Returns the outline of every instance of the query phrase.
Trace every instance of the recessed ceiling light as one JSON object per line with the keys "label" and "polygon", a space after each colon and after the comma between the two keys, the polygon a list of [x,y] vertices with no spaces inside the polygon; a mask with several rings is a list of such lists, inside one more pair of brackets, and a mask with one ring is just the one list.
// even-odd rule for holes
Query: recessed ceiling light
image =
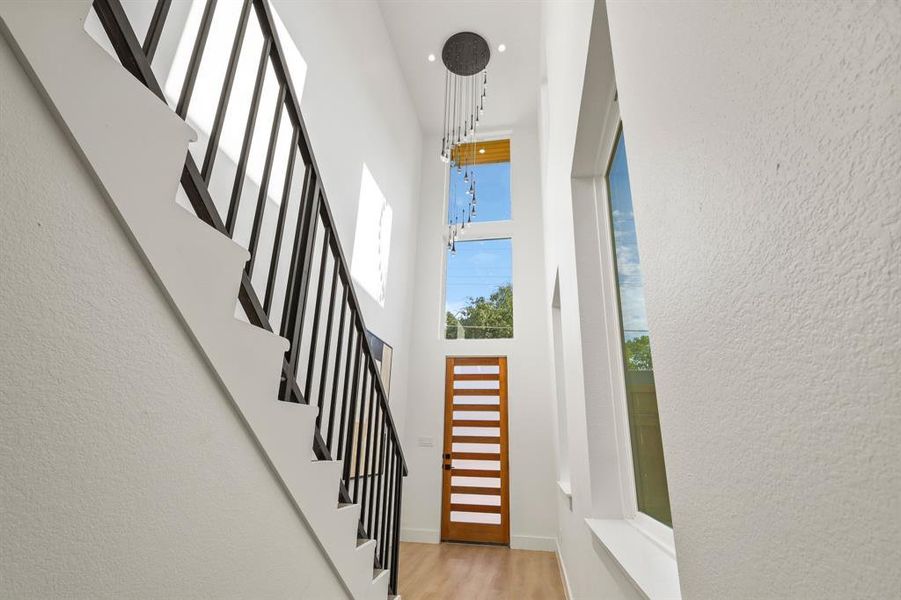
{"label": "recessed ceiling light", "polygon": [[429,62],[433,62],[436,60],[436,56],[433,54],[429,54],[428,57],[427,56]]}
{"label": "recessed ceiling light", "polygon": [[485,148],[480,148],[479,150],[479,154],[484,154],[486,152]]}
{"label": "recessed ceiling light", "polygon": [[500,52],[504,52],[506,49],[506,45],[504,44],[500,44],[498,47],[498,51]]}

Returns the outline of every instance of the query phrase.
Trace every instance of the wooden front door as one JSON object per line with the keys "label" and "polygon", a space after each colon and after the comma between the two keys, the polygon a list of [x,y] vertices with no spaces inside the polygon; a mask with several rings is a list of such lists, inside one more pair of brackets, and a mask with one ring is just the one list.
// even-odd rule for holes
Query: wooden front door
{"label": "wooden front door", "polygon": [[443,467],[442,540],[449,541],[509,544],[509,490],[507,396],[507,361],[505,357],[447,357],[446,362],[445,417]]}

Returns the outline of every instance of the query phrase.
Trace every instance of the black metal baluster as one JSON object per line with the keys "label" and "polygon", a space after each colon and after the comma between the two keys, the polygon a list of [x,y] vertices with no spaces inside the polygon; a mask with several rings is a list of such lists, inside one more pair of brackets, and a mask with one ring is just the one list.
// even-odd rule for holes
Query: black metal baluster
{"label": "black metal baluster", "polygon": [[298,368],[299,355],[306,311],[308,305],[307,300],[312,258],[316,236],[320,220],[321,183],[317,175],[314,193],[308,205],[304,206],[303,223],[295,256],[292,260],[294,264],[293,286],[288,290],[292,297],[291,311],[286,313],[287,327],[285,331],[291,343],[288,355],[289,364],[296,375]]}
{"label": "black metal baluster", "polygon": [[387,429],[383,426],[380,436],[379,468],[378,475],[378,487],[380,494],[376,500],[375,513],[376,522],[379,528],[378,533],[379,545],[380,551],[379,556],[383,570],[388,568],[385,555],[386,544],[385,525],[386,521],[387,495],[386,497],[387,486],[383,485],[383,475],[385,467],[385,452],[388,447],[389,440],[387,434]]}
{"label": "black metal baluster", "polygon": [[393,546],[390,534],[391,530],[394,502],[393,489],[392,485],[393,481],[394,458],[393,445],[391,440],[390,431],[386,429],[385,432],[386,438],[384,495],[385,501],[382,512],[381,521],[383,544],[381,565],[385,569],[390,569]]}
{"label": "black metal baluster", "polygon": [[360,372],[360,365],[362,350],[362,332],[355,328],[356,346],[353,379],[353,384],[349,399],[349,404],[346,422],[343,417],[344,415],[342,407],[342,431],[345,424],[347,428],[347,443],[346,450],[348,451],[343,453],[344,463],[344,482],[345,488],[349,491],[349,485],[351,461],[351,457],[353,453],[353,446],[354,432],[353,425],[356,406],[356,395],[358,388]]}
{"label": "black metal baluster", "polygon": [[238,64],[239,56],[244,39],[249,19],[251,4],[251,0],[243,0],[244,4],[239,19],[223,84],[206,151],[201,173],[205,182],[209,184],[212,170],[219,148],[219,142],[224,122],[226,110],[232,90]]}
{"label": "black metal baluster", "polygon": [[[362,436],[363,432],[364,416],[366,413],[367,401],[367,394],[369,375],[368,365],[364,365],[362,377],[362,384],[360,392],[359,421],[359,429],[355,435],[356,441],[354,479],[353,502],[358,504],[360,492],[360,469],[363,457],[363,441]],[[363,516],[361,510],[361,523]]]}
{"label": "black metal baluster", "polygon": [[314,204],[313,199],[317,189],[317,174],[310,164],[304,163],[305,171],[295,228],[294,247],[292,248],[285,291],[285,296],[280,332],[282,336],[288,338],[293,343],[293,317],[296,313],[297,298],[294,291],[301,277],[300,264],[304,259],[304,233],[306,225],[306,215],[310,207]]}
{"label": "black metal baluster", "polygon": [[251,277],[257,254],[257,248],[268,196],[269,181],[273,165],[275,152],[281,124],[281,117],[284,107],[285,89],[284,85],[280,85],[276,103],[276,108],[271,129],[265,164],[260,186],[248,250],[251,256],[245,267],[247,275]]}
{"label": "black metal baluster", "polygon": [[146,57],[148,62],[152,62],[154,56],[160,40],[163,29],[171,4],[171,0],[158,0],[146,35],[144,41],[142,49]]}
{"label": "black metal baluster", "polygon": [[342,279],[342,293],[338,337],[332,386],[328,427],[326,444],[331,452],[332,446],[332,439],[334,427],[336,403],[343,349],[344,328],[346,319],[347,295],[347,285]]}
{"label": "black metal baluster", "polygon": [[322,430],[322,417],[324,402],[326,382],[329,362],[329,356],[333,326],[333,321],[335,302],[335,295],[338,278],[339,268],[339,260],[333,255],[333,267],[329,301],[328,315],[326,321],[326,331],[324,340],[322,361],[320,371],[320,378],[318,394],[318,412],[316,422],[317,430]]}
{"label": "black metal baluster", "polygon": [[271,319],[270,311],[274,295],[277,271],[280,256],[281,243],[283,238],[286,218],[298,147],[298,141],[299,131],[297,127],[293,127],[291,144],[278,219],[273,244],[269,273],[267,280],[265,297],[263,306],[266,314]]}
{"label": "black metal baluster", "polygon": [[374,511],[378,498],[377,478],[375,474],[378,472],[378,453],[381,442],[381,428],[379,427],[380,415],[378,408],[378,398],[376,392],[375,380],[373,379],[372,385],[373,403],[372,403],[375,408],[373,420],[375,421],[374,435],[372,435],[373,443],[373,462],[372,475],[370,485],[373,491],[368,503],[365,502],[361,508],[361,516],[365,516],[368,530],[372,539],[378,539],[377,516]]}
{"label": "black metal baluster", "polygon": [[395,546],[395,551],[392,557],[389,589],[396,593],[397,589],[398,573],[398,565],[399,549],[398,542],[400,534],[400,511],[402,503],[402,463],[399,462],[397,470],[395,474],[397,478],[396,489],[396,504],[394,508],[394,517],[393,530],[391,534],[393,542]]}
{"label": "black metal baluster", "polygon": [[305,403],[311,403],[311,389],[316,362],[316,352],[318,337],[324,282],[327,260],[329,256],[330,240],[332,233],[331,229],[327,227],[323,230],[322,250],[321,253],[317,287],[315,290],[315,306],[313,318],[309,352],[304,391]]}
{"label": "black metal baluster", "polygon": [[354,356],[358,355],[360,348],[360,342],[358,336],[356,339],[356,346],[354,349],[355,330],[351,322],[348,328],[348,352],[346,360],[344,383],[342,395],[341,413],[339,420],[338,445],[336,455],[339,460],[345,458],[344,444],[346,417],[346,412],[348,405],[351,380],[351,372]]}
{"label": "black metal baluster", "polygon": [[226,221],[226,230],[230,238],[233,234],[240,201],[244,185],[246,170],[262,92],[262,88],[272,40],[266,39],[263,44],[250,107],[235,178]]}
{"label": "black metal baluster", "polygon": [[192,53],[185,79],[175,113],[185,120],[194,87],[215,11],[218,0],[207,0]]}
{"label": "black metal baluster", "polygon": [[363,492],[361,500],[361,509],[360,518],[370,535],[370,538],[374,538],[370,512],[368,522],[364,520],[366,516],[365,511],[367,504],[367,493],[370,497],[370,501],[373,494],[370,464],[370,456],[372,455],[373,464],[375,459],[374,454],[373,419],[376,400],[374,393],[375,385],[375,375],[370,368],[366,370],[370,373],[369,400],[370,398],[366,421],[366,442],[363,481]]}

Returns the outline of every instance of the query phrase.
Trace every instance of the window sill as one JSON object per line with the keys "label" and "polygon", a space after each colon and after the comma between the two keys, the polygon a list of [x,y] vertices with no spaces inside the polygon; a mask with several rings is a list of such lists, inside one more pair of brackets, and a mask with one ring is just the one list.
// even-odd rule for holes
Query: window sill
{"label": "window sill", "polygon": [[678,571],[675,556],[665,549],[664,543],[649,534],[640,519],[586,519],[587,524],[596,540],[611,556],[641,594],[650,600],[674,600],[681,599]]}
{"label": "window sill", "polygon": [[570,512],[573,510],[573,505],[571,483],[568,481],[557,481],[558,488],[563,495],[565,499]]}

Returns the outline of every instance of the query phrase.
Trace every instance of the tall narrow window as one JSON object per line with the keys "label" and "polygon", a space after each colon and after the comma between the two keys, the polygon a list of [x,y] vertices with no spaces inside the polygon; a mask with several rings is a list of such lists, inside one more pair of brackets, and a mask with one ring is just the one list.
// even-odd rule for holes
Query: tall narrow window
{"label": "tall narrow window", "polygon": [[615,254],[615,261],[629,419],[638,508],[642,512],[668,525],[672,524],[654,381],[650,337],[645,308],[645,298],[628,172],[625,141],[620,128],[606,177]]}
{"label": "tall narrow window", "polygon": [[513,338],[512,241],[508,238],[474,241],[456,242],[456,254],[448,259],[446,277],[446,339],[491,339]]}
{"label": "tall narrow window", "polygon": [[451,169],[448,184],[448,219],[457,235],[446,240],[449,244],[446,265],[444,334],[446,339],[493,339],[513,337],[512,242],[509,223],[512,217],[510,139],[480,141],[461,145],[454,150],[464,156],[465,169]]}

